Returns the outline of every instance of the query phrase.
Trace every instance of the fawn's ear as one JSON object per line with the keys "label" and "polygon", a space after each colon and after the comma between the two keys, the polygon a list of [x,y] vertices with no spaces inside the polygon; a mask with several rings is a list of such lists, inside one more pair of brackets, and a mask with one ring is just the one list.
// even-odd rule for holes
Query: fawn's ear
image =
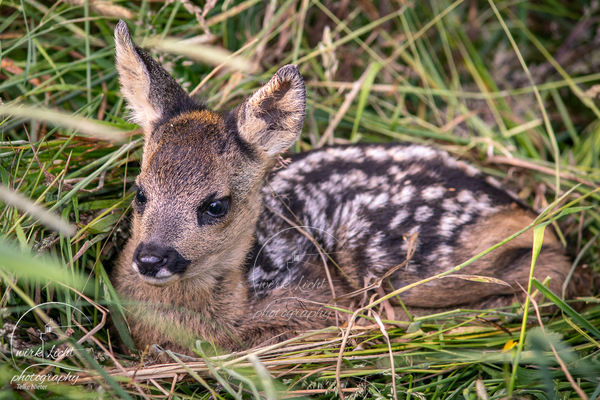
{"label": "fawn's ear", "polygon": [[143,128],[146,134],[150,134],[156,122],[173,117],[195,106],[195,102],[175,80],[151,57],[144,51],[135,45],[132,40],[125,22],[120,20],[115,29],[116,63],[123,94],[131,111],[131,120]]}
{"label": "fawn's ear", "polygon": [[246,141],[262,150],[270,157],[274,156],[290,147],[300,136],[305,116],[306,96],[303,78],[295,65],[287,65],[278,70],[271,80],[254,94],[237,109],[237,124],[241,137]]}

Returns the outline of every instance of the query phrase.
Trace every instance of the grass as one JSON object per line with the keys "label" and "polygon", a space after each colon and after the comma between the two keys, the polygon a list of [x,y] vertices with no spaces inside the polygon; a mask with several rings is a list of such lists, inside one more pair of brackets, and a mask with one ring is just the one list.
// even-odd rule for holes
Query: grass
{"label": "grass", "polygon": [[[198,2],[132,2],[5,0],[0,3],[0,96],[4,105],[0,119],[0,177],[2,184],[0,215],[1,356],[0,393],[7,398],[260,398],[297,397],[338,398],[340,387],[346,399],[598,398],[600,391],[600,301],[598,296],[566,302],[534,280],[527,290],[532,295],[522,307],[483,311],[463,310],[414,318],[406,330],[372,317],[366,325],[307,334],[297,340],[228,357],[212,358],[203,353],[204,343],[198,343],[199,359],[192,361],[167,351],[151,366],[149,354],[127,352],[116,343],[130,341],[121,308],[106,273],[126,238],[133,182],[139,170],[142,140],[137,126],[129,124],[114,65],[113,29],[119,18],[126,19],[136,41],[146,47],[188,91],[202,96],[212,109],[223,110],[235,106],[267,80],[282,64],[297,63],[305,79],[309,96],[303,137],[291,151],[301,151],[332,143],[408,141],[430,144],[447,150],[501,180],[539,212],[554,204],[533,229],[538,237],[551,219],[554,225],[575,263],[600,272],[600,192],[600,114],[597,98],[600,91],[600,60],[597,56],[598,8],[596,2],[539,1],[393,1],[335,3],[316,0]],[[37,366],[41,358],[11,357],[11,333],[17,323],[13,345],[22,350],[37,345],[51,317],[63,332],[71,328],[68,344],[86,349],[57,360],[55,367]],[[66,381],[24,389],[9,381],[16,376],[33,372],[38,376],[63,376]],[[537,312],[542,303],[558,305],[559,313]],[[59,302],[48,308],[34,306],[48,301]],[[176,45],[183,38],[198,44]],[[115,329],[109,331],[108,314]]]}

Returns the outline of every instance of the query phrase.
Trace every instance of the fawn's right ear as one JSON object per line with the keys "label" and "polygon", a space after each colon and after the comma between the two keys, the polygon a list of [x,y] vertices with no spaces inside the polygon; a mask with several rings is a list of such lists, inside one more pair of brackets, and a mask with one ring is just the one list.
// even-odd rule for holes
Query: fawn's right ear
{"label": "fawn's right ear", "polygon": [[143,128],[146,134],[150,134],[157,122],[170,118],[195,107],[196,103],[174,79],[157,62],[144,51],[135,45],[132,40],[125,21],[120,20],[115,29],[116,63],[123,94],[131,111],[131,120]]}
{"label": "fawn's right ear", "polygon": [[262,151],[269,157],[273,157],[287,149],[295,143],[301,133],[305,116],[306,100],[306,94],[304,82],[302,76],[295,65],[287,65],[278,70],[271,80],[256,92],[245,102],[237,108],[237,123],[240,136],[246,141]]}

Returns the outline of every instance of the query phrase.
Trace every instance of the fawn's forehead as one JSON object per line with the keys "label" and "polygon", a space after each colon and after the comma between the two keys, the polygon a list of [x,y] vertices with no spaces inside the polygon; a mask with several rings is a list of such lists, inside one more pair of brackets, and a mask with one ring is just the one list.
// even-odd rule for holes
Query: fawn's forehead
{"label": "fawn's forehead", "polygon": [[201,144],[205,146],[215,145],[227,139],[227,125],[224,116],[206,109],[199,109],[186,112],[162,121],[158,123],[153,131],[147,139],[156,148],[160,148],[159,151],[163,151],[167,148],[175,146],[180,147],[196,147]]}
{"label": "fawn's forehead", "polygon": [[195,110],[178,116],[160,124],[148,138],[143,161],[142,171],[139,177],[139,183],[147,185],[158,186],[168,190],[184,191],[194,186],[195,190],[222,185],[226,185],[236,170],[246,164],[251,157],[251,153],[239,137],[236,129],[224,116],[208,110]]}

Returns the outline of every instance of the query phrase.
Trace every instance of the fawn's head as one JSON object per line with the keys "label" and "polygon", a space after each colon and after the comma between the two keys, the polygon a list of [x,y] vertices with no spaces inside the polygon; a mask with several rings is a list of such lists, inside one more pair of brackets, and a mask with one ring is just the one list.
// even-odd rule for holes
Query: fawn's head
{"label": "fawn's head", "polygon": [[234,268],[242,264],[253,240],[254,229],[261,207],[260,190],[279,153],[291,146],[301,134],[305,112],[305,90],[302,78],[296,67],[289,65],[280,69],[269,82],[238,107],[228,113],[214,113],[189,96],[157,62],[133,43],[125,23],[120,21],[115,31],[116,61],[123,93],[131,111],[132,120],[142,127],[145,137],[141,172],[136,181],[139,190],[134,201],[134,213],[131,238],[137,245],[132,261],[132,267],[145,282],[157,285],[169,284],[183,278],[197,277],[201,283],[220,274],[223,268]]}

